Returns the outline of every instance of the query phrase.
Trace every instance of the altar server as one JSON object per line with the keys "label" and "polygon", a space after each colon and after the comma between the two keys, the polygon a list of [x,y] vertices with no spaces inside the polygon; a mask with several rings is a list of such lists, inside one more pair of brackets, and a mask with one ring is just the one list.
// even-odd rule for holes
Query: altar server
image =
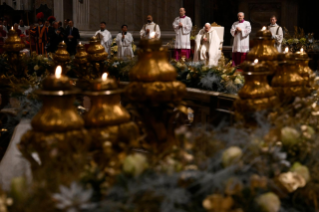
{"label": "altar server", "polygon": [[117,35],[116,40],[118,48],[117,57],[120,59],[126,59],[134,57],[133,51],[132,49],[133,37],[131,33],[127,32],[128,31],[128,27],[127,25],[123,25],[122,28],[122,32]]}
{"label": "altar server", "polygon": [[147,22],[143,27],[140,32],[140,35],[141,39],[151,39],[153,38],[160,39],[161,35],[161,33],[159,25],[153,22],[153,17],[150,15],[148,15],[147,18]]}
{"label": "altar server", "polygon": [[173,23],[173,27],[175,31],[176,35],[175,46],[175,56],[176,60],[180,60],[181,56],[186,56],[184,57],[189,58],[191,54],[191,49],[190,36],[192,29],[192,22],[191,18],[186,16],[186,12],[184,8],[180,8],[179,12],[180,16],[175,19]]}
{"label": "altar server", "polygon": [[268,28],[272,34],[272,38],[275,39],[275,47],[277,48],[278,52],[282,52],[282,46],[283,36],[283,32],[282,27],[281,27],[277,24],[277,20],[276,16],[272,16],[270,19],[271,24],[268,27]]}
{"label": "altar server", "polygon": [[29,26],[25,26],[23,20],[21,19],[19,23],[18,29],[21,30],[22,34],[27,35],[26,32],[26,31],[30,29],[30,27]]}
{"label": "altar server", "polygon": [[237,66],[246,60],[247,54],[249,50],[249,35],[251,32],[251,26],[250,22],[244,20],[244,13],[240,12],[237,16],[238,16],[238,21],[233,24],[231,29],[230,32],[231,34],[234,38],[232,50],[233,64],[233,66]]}
{"label": "altar server", "polygon": [[95,34],[95,36],[99,38],[101,40],[101,44],[105,49],[105,50],[108,54],[110,57],[110,53],[112,42],[112,37],[111,33],[107,30],[106,29],[106,24],[105,22],[101,22],[100,25],[100,30],[98,30]]}
{"label": "altar server", "polygon": [[220,39],[215,29],[208,23],[206,23],[203,29],[201,29],[196,37],[195,41],[194,62],[198,62],[201,61],[205,63],[205,65],[210,66],[216,66],[218,65],[218,61],[221,55],[221,51],[219,49],[220,43]]}

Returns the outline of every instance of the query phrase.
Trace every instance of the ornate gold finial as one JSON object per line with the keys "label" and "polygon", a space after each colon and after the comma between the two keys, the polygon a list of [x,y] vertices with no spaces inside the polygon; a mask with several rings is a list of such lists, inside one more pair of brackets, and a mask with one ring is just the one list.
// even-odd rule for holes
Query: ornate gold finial
{"label": "ornate gold finial", "polygon": [[95,36],[90,39],[90,45],[88,49],[87,48],[88,55],[88,59],[93,66],[93,70],[95,77],[96,78],[97,78],[101,77],[104,72],[107,72],[103,63],[106,59],[107,61],[108,53],[105,52],[105,49],[101,44],[100,40],[96,37]]}
{"label": "ornate gold finial", "polygon": [[210,25],[213,27],[220,27],[220,25],[219,25],[215,22],[214,22]]}
{"label": "ornate gold finial", "polygon": [[56,65],[60,65],[62,67],[63,71],[63,73],[61,74],[65,75],[67,71],[66,65],[70,62],[70,56],[67,50],[67,47],[64,41],[61,41],[58,46],[58,50],[56,51],[54,56],[53,57],[54,61]]}

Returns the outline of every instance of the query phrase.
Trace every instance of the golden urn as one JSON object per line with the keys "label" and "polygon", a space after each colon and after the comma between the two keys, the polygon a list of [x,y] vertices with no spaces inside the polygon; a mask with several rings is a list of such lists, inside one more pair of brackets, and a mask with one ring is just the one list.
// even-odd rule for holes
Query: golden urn
{"label": "golden urn", "polygon": [[63,40],[62,42],[60,42],[58,46],[58,50],[55,53],[53,57],[55,64],[58,65],[62,66],[62,74],[65,75],[67,71],[66,65],[70,62],[70,56],[67,50],[67,46]]}
{"label": "golden urn", "polygon": [[100,78],[101,77],[103,73],[107,71],[105,65],[102,63],[106,61],[108,57],[108,53],[105,52],[105,48],[101,45],[101,41],[96,37],[95,36],[90,39],[90,45],[88,49],[87,50],[88,54],[88,58],[89,62],[93,65],[93,70],[96,78]]}
{"label": "golden urn", "polygon": [[306,83],[309,78],[304,79],[301,75],[300,68],[295,64],[297,63],[295,54],[291,53],[284,52],[284,53],[279,54],[278,58],[279,62],[275,75],[272,80],[271,85],[273,87],[280,99],[285,99],[289,101],[294,97],[304,97],[310,95],[310,88],[306,86]]}
{"label": "golden urn", "polygon": [[174,133],[174,131],[181,123],[185,124],[187,110],[182,101],[183,96],[186,94],[186,86],[182,83],[176,80],[177,73],[173,66],[169,63],[167,50],[161,46],[161,40],[155,39],[149,40],[140,40],[140,49],[138,53],[138,62],[131,70],[129,74],[130,83],[126,88],[126,94],[131,103],[129,109],[134,116],[134,120],[139,124],[139,128],[146,134],[142,147],[154,153],[155,156],[168,148],[170,148],[174,145],[179,145]]}
{"label": "golden urn", "polygon": [[16,31],[12,28],[11,28],[8,33],[8,37],[5,41],[4,45],[3,46],[4,51],[7,53],[10,67],[10,72],[16,76],[17,77],[22,77],[26,74],[25,73],[24,67],[22,63],[22,56],[19,52],[24,49],[25,45],[21,40]]}
{"label": "golden urn", "polygon": [[84,116],[85,126],[91,136],[94,137],[94,142],[92,142],[91,149],[96,151],[93,156],[96,163],[103,169],[107,167],[109,168],[113,167],[116,170],[120,170],[119,167],[124,156],[134,147],[139,147],[138,139],[139,137],[139,132],[138,128],[134,123],[130,121],[130,115],[126,109],[121,104],[121,94],[124,90],[119,89],[115,80],[113,79],[107,79],[107,74],[105,73],[102,78],[92,81],[90,85],[89,90],[83,93],[91,99],[91,108]]}
{"label": "golden urn", "polygon": [[271,72],[268,70],[270,69],[266,62],[259,62],[258,63],[256,59],[255,62],[249,64],[247,63],[243,66],[244,70],[243,74],[245,77],[245,83],[241,90],[238,93],[239,99],[236,100],[234,104],[237,112],[243,113],[248,112],[248,113],[253,112],[265,110],[272,108],[277,104],[278,100],[273,89],[272,89],[268,83],[267,77]]}
{"label": "golden urn", "polygon": [[[84,120],[79,116],[74,104],[75,96],[78,92],[71,83],[70,79],[62,75],[61,67],[59,66],[56,71],[56,75],[47,77],[43,82],[43,90],[38,90],[37,93],[43,100],[43,105],[37,115],[33,118],[31,123],[32,129],[26,132],[23,136],[18,146],[23,156],[30,162],[34,180],[47,180],[49,187],[56,191],[58,184],[68,184],[75,179],[78,179],[79,173],[87,162],[87,154],[91,139],[84,127]],[[38,160],[34,157],[34,153],[38,156]]]}
{"label": "golden urn", "polygon": [[310,58],[309,58],[307,53],[305,52],[303,48],[301,48],[300,52],[296,52],[295,56],[296,62],[296,64],[298,68],[298,72],[300,75],[304,79],[306,87],[310,87],[310,83],[309,81],[313,72],[309,65]]}
{"label": "golden urn", "polygon": [[80,79],[87,75],[87,70],[89,62],[88,59],[88,54],[85,49],[84,45],[81,43],[80,42],[77,46],[77,52],[75,55],[74,63],[76,67],[75,71],[77,75]]}

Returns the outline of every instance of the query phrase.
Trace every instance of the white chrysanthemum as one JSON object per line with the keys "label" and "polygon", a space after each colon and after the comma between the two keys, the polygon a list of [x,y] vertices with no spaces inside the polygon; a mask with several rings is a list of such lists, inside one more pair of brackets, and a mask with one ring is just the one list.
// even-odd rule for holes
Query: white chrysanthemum
{"label": "white chrysanthemum", "polygon": [[126,173],[134,175],[132,176],[137,176],[144,172],[148,167],[148,165],[147,158],[143,155],[138,153],[134,153],[136,154],[128,155],[125,159],[123,165],[123,171]]}
{"label": "white chrysanthemum", "polygon": [[258,197],[256,200],[257,203],[264,212],[278,212],[280,209],[281,203],[279,197],[275,194],[271,192],[264,194]]}
{"label": "white chrysanthemum", "polygon": [[294,172],[298,174],[304,178],[306,182],[309,182],[310,180],[311,179],[309,170],[307,166],[304,166],[298,162],[295,162],[291,168],[290,171]]}
{"label": "white chrysanthemum", "polygon": [[223,152],[222,159],[222,165],[223,163],[224,167],[227,167],[234,164],[235,163],[239,161],[243,154],[242,149],[236,146],[234,146],[227,149]]}
{"label": "white chrysanthemum", "polygon": [[294,144],[298,143],[300,137],[300,133],[295,129],[290,127],[285,127],[281,129],[281,140],[284,146],[294,145]]}

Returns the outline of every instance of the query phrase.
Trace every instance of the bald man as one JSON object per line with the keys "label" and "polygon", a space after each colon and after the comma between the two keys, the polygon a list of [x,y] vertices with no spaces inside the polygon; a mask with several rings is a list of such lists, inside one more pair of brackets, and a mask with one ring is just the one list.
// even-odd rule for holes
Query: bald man
{"label": "bald man", "polygon": [[244,13],[242,12],[237,13],[238,21],[233,24],[231,29],[230,32],[231,34],[234,38],[232,50],[232,56],[233,66],[237,66],[239,65],[246,60],[247,54],[249,50],[249,35],[251,32],[251,26],[250,22],[244,20]]}
{"label": "bald man", "polygon": [[221,50],[219,50],[220,43],[220,39],[216,31],[211,25],[210,23],[206,23],[203,29],[201,29],[196,37],[195,41],[194,62],[202,62],[207,66],[216,66],[218,65],[218,61],[221,55]]}
{"label": "bald man", "polygon": [[190,33],[191,35],[192,27],[192,22],[191,18],[186,16],[186,12],[184,8],[180,8],[179,13],[181,15],[174,20],[173,24],[172,24],[176,34],[175,47],[175,56],[176,60],[180,60],[181,57],[184,56],[187,58],[189,58],[191,54]]}
{"label": "bald man", "polygon": [[141,39],[151,39],[153,38],[160,39],[161,35],[161,33],[159,25],[153,22],[153,17],[150,15],[148,15],[147,18],[147,22],[143,27],[140,32],[140,35]]}

